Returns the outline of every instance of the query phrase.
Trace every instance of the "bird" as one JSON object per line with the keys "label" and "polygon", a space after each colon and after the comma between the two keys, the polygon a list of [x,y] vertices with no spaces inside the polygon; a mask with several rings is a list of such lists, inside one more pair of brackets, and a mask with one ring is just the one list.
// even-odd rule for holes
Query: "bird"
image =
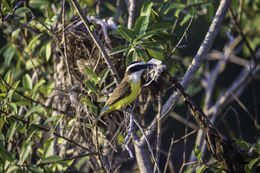
{"label": "bird", "polygon": [[104,107],[102,109],[100,114],[101,116],[110,112],[121,109],[121,108],[125,108],[134,101],[139,94],[141,90],[141,76],[142,72],[148,68],[153,66],[153,64],[147,63],[145,63],[141,61],[136,61],[129,65],[127,68],[123,79],[119,84],[114,90],[111,95],[106,102]]}

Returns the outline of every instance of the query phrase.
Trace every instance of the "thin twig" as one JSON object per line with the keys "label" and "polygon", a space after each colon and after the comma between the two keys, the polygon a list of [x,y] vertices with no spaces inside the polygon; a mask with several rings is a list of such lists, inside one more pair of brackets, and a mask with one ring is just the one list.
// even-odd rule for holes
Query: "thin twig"
{"label": "thin twig", "polygon": [[146,136],[144,131],[140,124],[138,122],[133,115],[130,116],[133,116],[133,119],[135,123],[141,131],[144,137],[149,150],[154,161],[158,172],[160,173],[161,172],[159,168],[159,166],[156,160],[153,152],[149,141]]}
{"label": "thin twig", "polygon": [[189,29],[191,25],[194,18],[194,13],[191,18],[187,27],[186,27],[182,36],[178,42],[172,50],[170,55],[166,58],[165,62],[167,62],[169,59],[174,53],[176,49],[181,43],[184,38],[187,34],[187,32]]}
{"label": "thin twig", "polygon": [[[156,157],[155,159],[157,163],[159,163],[160,157],[161,140],[161,134],[162,136],[161,127],[161,122],[162,121],[158,121],[157,126],[156,142]],[[157,100],[158,104],[158,108],[157,119],[159,120],[161,115],[162,102],[161,91],[158,92]],[[154,166],[154,173],[156,170],[156,166]]]}
{"label": "thin twig", "polygon": [[171,141],[167,156],[166,163],[165,164],[163,173],[166,173],[170,158],[171,158],[173,145],[174,143],[174,138],[171,138]]}
{"label": "thin twig", "polygon": [[242,37],[244,42],[245,42],[246,45],[249,50],[249,51],[255,62],[256,65],[258,61],[253,50],[248,41],[244,33],[243,32],[242,28],[241,27],[236,19],[236,18],[233,11],[231,7],[229,5],[229,10],[232,18],[235,23],[235,27],[236,26],[239,33]]}

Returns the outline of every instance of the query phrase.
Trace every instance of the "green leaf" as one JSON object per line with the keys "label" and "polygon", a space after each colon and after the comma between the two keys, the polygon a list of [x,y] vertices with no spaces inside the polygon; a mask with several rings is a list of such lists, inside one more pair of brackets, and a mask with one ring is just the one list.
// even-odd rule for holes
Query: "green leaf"
{"label": "green leaf", "polygon": [[129,46],[119,46],[117,47],[112,49],[109,54],[110,55],[119,54],[117,53],[125,52],[128,48],[129,50]]}
{"label": "green leaf", "polygon": [[168,10],[169,12],[170,3],[171,5],[171,0],[169,0],[165,3],[164,3],[159,12],[159,16],[161,16],[167,14]]}
{"label": "green leaf", "polygon": [[142,7],[140,14],[140,15],[137,19],[135,23],[134,30],[135,34],[140,36],[144,34],[146,31],[149,24],[149,22],[151,11],[153,4],[152,2],[146,2]]}
{"label": "green leaf", "polygon": [[15,103],[10,103],[7,105],[11,108],[12,112],[13,110],[15,115],[16,113],[17,115],[18,111],[17,107]]}
{"label": "green leaf", "polygon": [[36,42],[39,38],[39,37],[43,35],[44,34],[40,34],[36,36],[35,36],[30,42],[28,46],[28,51],[31,52],[32,47]]}
{"label": "green leaf", "polygon": [[137,53],[135,49],[131,49],[128,53],[127,55],[126,62],[126,66],[130,65],[132,62],[137,61]]}
{"label": "green leaf", "polygon": [[39,81],[35,84],[33,88],[33,92],[37,92],[36,91],[39,87],[43,86],[44,82],[45,83],[47,82],[43,79],[39,79],[41,80]]}
{"label": "green leaf", "polygon": [[51,1],[47,0],[30,0],[29,2],[29,6],[33,8],[40,9],[38,8],[42,9],[47,8],[49,5]]}
{"label": "green leaf", "polygon": [[144,41],[153,36],[154,36],[154,33],[152,32],[148,32],[146,33],[137,39],[139,42],[139,40]]}
{"label": "green leaf", "polygon": [[260,157],[256,158],[251,161],[250,162],[248,165],[249,169],[252,169],[256,162],[260,161]]}
{"label": "green leaf", "polygon": [[41,160],[40,163],[43,164],[52,163],[56,163],[58,161],[62,160],[60,156],[54,155],[56,156],[50,156]]}
{"label": "green leaf", "polygon": [[184,171],[182,172],[185,173],[189,173],[193,171],[193,169],[198,165],[196,164],[192,165],[191,167],[189,167]]}
{"label": "green leaf", "polygon": [[203,173],[207,168],[207,166],[203,164],[204,165],[202,165],[198,168],[196,169],[196,173]]}
{"label": "green leaf", "polygon": [[25,69],[27,70],[31,70],[34,66],[35,68],[39,66],[44,62],[39,58],[35,58],[27,60],[25,64]]}
{"label": "green leaf", "polygon": [[119,25],[118,27],[117,25],[117,30],[123,38],[124,38],[128,41],[131,42],[135,37],[135,36],[134,32],[133,32],[124,26],[123,25]]}
{"label": "green leaf", "polygon": [[156,50],[150,49],[146,49],[149,55],[150,55],[154,58],[162,61],[164,60],[164,55],[160,52]]}
{"label": "green leaf", "polygon": [[102,73],[100,77],[100,84],[102,84],[105,80],[106,79],[109,72],[109,69],[105,69]]}
{"label": "green leaf", "polygon": [[85,103],[89,106],[90,106],[92,112],[97,115],[98,114],[98,110],[96,105],[88,99],[86,98],[81,98],[81,101]]}
{"label": "green leaf", "polygon": [[11,65],[11,62],[13,58],[16,54],[16,50],[17,51],[13,46],[13,44],[9,44],[11,43],[7,44],[8,47],[4,50],[3,57],[5,58],[4,61],[4,65],[8,65],[7,66]]}
{"label": "green leaf", "polygon": [[15,11],[16,16],[17,15],[26,13],[30,13],[32,11],[28,8],[26,7],[22,7],[18,9]]}
{"label": "green leaf", "polygon": [[[3,8],[6,12],[6,13],[12,10],[13,9],[12,2],[9,0],[3,0],[2,3],[2,7],[0,8]],[[4,15],[6,15],[5,13]]]}
{"label": "green leaf", "polygon": [[44,59],[48,62],[51,56],[51,41],[49,41],[45,42],[45,44],[41,47],[40,52],[40,56],[41,54],[42,59]]}
{"label": "green leaf", "polygon": [[33,113],[38,112],[36,111],[41,110],[39,109],[43,107],[40,105],[38,105],[32,108],[25,114],[24,118],[26,118],[32,114]]}
{"label": "green leaf", "polygon": [[147,32],[151,32],[156,33],[160,31],[164,31],[171,28],[171,24],[170,23],[166,23],[162,22],[160,23],[156,23],[148,27]]}
{"label": "green leaf", "polygon": [[169,8],[172,9],[182,9],[186,7],[186,5],[185,4],[177,3],[172,3]]}
{"label": "green leaf", "polygon": [[180,23],[180,26],[183,26],[192,16],[188,14],[187,14]]}
{"label": "green leaf", "polygon": [[12,122],[11,125],[8,130],[6,136],[8,143],[10,141],[15,131],[17,126],[17,122]]}
{"label": "green leaf", "polygon": [[46,61],[50,61],[49,60],[51,56],[51,50],[52,52],[51,45],[51,40],[46,46]]}
{"label": "green leaf", "polygon": [[236,144],[240,147],[246,150],[247,150],[252,146],[250,144],[243,140],[236,138],[235,141]]}
{"label": "green leaf", "polygon": [[43,158],[46,158],[52,155],[53,151],[54,147],[53,149],[54,145],[54,138],[52,138],[48,139],[45,143],[44,141],[43,148]]}
{"label": "green leaf", "polygon": [[245,173],[252,173],[249,168],[247,164],[245,164],[244,167]]}
{"label": "green leaf", "polygon": [[146,52],[145,51],[145,50],[137,48],[136,49],[137,54],[143,62],[148,62],[149,60],[149,58]]}
{"label": "green leaf", "polygon": [[136,21],[135,23],[134,30],[135,34],[139,36],[141,36],[145,33],[147,28],[149,24],[149,17],[145,16],[139,16]]}
{"label": "green leaf", "polygon": [[43,124],[43,125],[47,125],[46,124],[55,120],[58,119],[59,115],[60,114],[54,114],[52,115],[48,118],[47,119]]}
{"label": "green leaf", "polygon": [[23,76],[22,83],[24,88],[29,89],[31,90],[32,88],[32,81],[30,76],[28,75],[30,74],[25,74],[27,75]]}
{"label": "green leaf", "polygon": [[2,160],[9,160],[7,161],[12,162],[13,161],[12,156],[3,146],[0,146],[0,158],[2,158]]}
{"label": "green leaf", "polygon": [[152,2],[145,2],[142,7],[140,14],[140,16],[150,16],[151,11],[153,4]]}
{"label": "green leaf", "polygon": [[90,79],[96,83],[98,83],[99,82],[98,77],[93,71],[92,69],[91,69],[87,66],[85,66],[85,70],[89,78]]}
{"label": "green leaf", "polygon": [[96,85],[90,80],[86,80],[85,84],[89,90],[90,89],[95,95],[98,95],[98,89]]}
{"label": "green leaf", "polygon": [[62,114],[58,115],[53,124],[53,129],[57,129],[56,128],[58,125],[60,121],[64,115],[65,114]]}
{"label": "green leaf", "polygon": [[199,146],[197,145],[196,144],[193,150],[194,154],[197,158],[199,160],[202,154],[203,153],[199,150]]}
{"label": "green leaf", "polygon": [[43,168],[39,168],[41,167],[35,165],[31,165],[29,168],[30,172],[35,173],[44,173],[44,172]]}
{"label": "green leaf", "polygon": [[31,160],[27,158],[30,157],[31,153],[32,153],[31,142],[25,142],[22,147],[22,149],[19,160],[18,164],[21,165],[23,164],[25,160]]}
{"label": "green leaf", "polygon": [[12,84],[12,80],[13,76],[11,72],[12,71],[8,71],[5,75],[4,79],[10,86]]}

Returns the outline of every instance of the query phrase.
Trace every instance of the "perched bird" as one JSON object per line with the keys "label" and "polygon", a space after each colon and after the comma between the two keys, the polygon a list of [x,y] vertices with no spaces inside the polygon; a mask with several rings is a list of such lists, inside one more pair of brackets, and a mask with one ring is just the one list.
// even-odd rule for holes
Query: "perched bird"
{"label": "perched bird", "polygon": [[149,67],[153,66],[153,64],[147,63],[146,63],[139,61],[140,62],[135,62],[128,66],[127,68],[123,79],[117,87],[116,87],[104,106],[101,111],[100,115],[103,115],[112,111],[124,108],[134,101],[137,96],[139,95],[141,88],[141,75],[143,71]]}

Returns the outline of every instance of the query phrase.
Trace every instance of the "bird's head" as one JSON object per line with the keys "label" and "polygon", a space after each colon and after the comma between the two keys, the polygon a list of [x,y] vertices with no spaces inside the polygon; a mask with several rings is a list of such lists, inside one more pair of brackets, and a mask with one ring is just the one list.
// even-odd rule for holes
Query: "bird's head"
{"label": "bird's head", "polygon": [[125,77],[128,77],[128,79],[134,81],[132,82],[136,82],[140,80],[140,75],[141,77],[142,72],[148,68],[153,66],[153,64],[147,63],[141,62],[143,61],[137,61],[139,62],[135,62],[128,66],[126,70]]}

